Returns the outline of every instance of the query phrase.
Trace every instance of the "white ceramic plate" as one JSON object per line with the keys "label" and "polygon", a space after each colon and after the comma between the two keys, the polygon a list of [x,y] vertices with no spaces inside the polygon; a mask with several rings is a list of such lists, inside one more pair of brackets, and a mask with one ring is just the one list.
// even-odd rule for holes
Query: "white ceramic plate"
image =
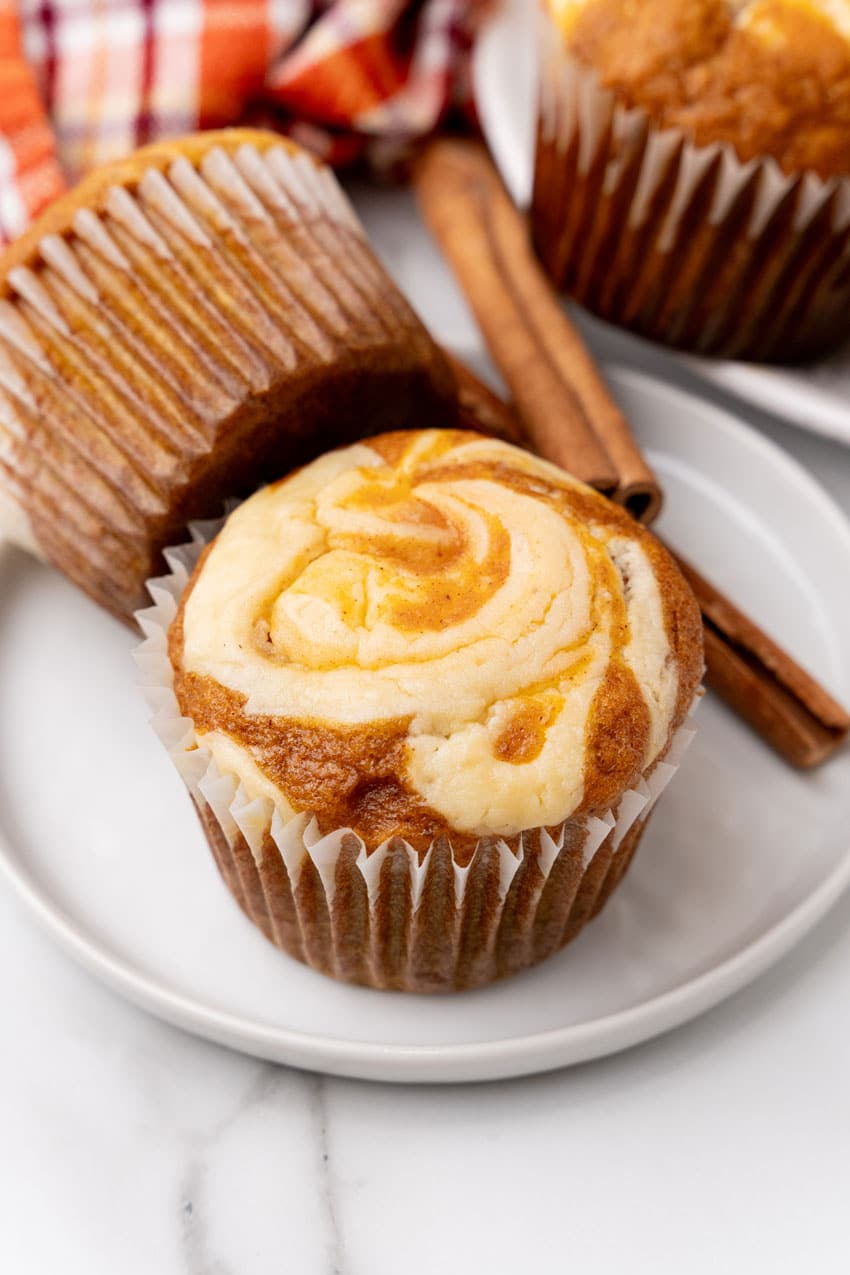
{"label": "white ceramic plate", "polygon": [[[536,4],[531,0],[502,0],[476,45],[473,66],[474,89],[485,135],[510,191],[520,207],[527,207],[531,200],[537,81],[534,30]],[[850,342],[829,357],[798,370],[735,361],[678,355],[692,371],[722,388],[801,427],[850,445]]]}
{"label": "white ceramic plate", "polygon": [[[243,918],[218,878],[186,793],[147,724],[130,654],[136,641],[57,575],[13,550],[0,551],[0,863],[10,883],[65,949],[121,994],[175,1024],[256,1055],[338,1074],[397,1081],[474,1080],[532,1072],[603,1055],[655,1035],[699,1013],[753,978],[793,945],[827,909],[850,879],[850,752],[808,777],[790,771],[710,695],[699,712],[697,738],[657,811],[633,869],[601,917],[570,947],[540,968],[483,991],[430,999],[339,986],[280,954]],[[850,527],[818,486],[776,447],[718,410],[634,373],[615,373],[612,383],[669,493],[662,532],[773,630],[841,696],[850,697]]]}

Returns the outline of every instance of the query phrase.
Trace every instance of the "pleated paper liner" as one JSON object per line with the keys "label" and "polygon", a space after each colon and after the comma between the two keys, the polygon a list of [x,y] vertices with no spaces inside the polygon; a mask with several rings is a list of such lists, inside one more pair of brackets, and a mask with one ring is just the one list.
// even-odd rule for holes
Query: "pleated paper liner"
{"label": "pleated paper liner", "polygon": [[92,175],[51,209],[0,261],[0,516],[5,533],[36,547],[99,603],[126,620],[146,599],[143,583],[161,568],[160,550],[184,534],[187,519],[217,513],[225,496],[239,495],[340,443],[387,429],[432,425],[451,397],[451,378],[441,354],[381,267],[334,176],[300,149],[269,133],[234,130],[158,145]]}
{"label": "pleated paper liner", "polygon": [[700,353],[753,360],[789,362],[822,354],[850,335],[850,178],[823,180],[815,174],[785,175],[772,158],[741,163],[730,145],[695,146],[677,129],[657,127],[643,110],[625,108],[600,83],[596,72],[571,56],[550,16],[540,15],[541,87],[532,218],[536,246],[553,281],[597,315],[655,340]]}
{"label": "pleated paper liner", "polygon": [[171,573],[148,584],[154,604],[136,617],[147,638],[136,653],[155,729],[186,783],[222,876],[242,910],[275,946],[315,969],[342,981],[375,987],[421,992],[451,991],[483,985],[531,966],[560,950],[602,908],[631,861],[654,804],[673,775],[694,731],[680,727],[665,757],[602,818],[577,816],[555,830],[537,829],[508,844],[499,838],[482,838],[469,860],[460,863],[446,838],[439,838],[422,855],[398,837],[369,853],[352,829],[338,829],[324,836],[307,813],[284,822],[268,800],[249,798],[235,775],[222,772],[196,737],[191,722],[180,715],[167,648],[167,632],[200,551],[220,527],[221,521],[192,527],[193,543],[165,552]]}

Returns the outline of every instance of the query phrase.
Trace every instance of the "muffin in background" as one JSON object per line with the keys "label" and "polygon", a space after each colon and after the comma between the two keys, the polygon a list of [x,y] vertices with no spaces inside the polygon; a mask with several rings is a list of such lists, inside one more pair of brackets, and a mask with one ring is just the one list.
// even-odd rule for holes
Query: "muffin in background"
{"label": "muffin in background", "polygon": [[188,519],[219,514],[224,498],[238,495],[339,443],[390,427],[422,426],[453,397],[453,382],[444,358],[376,258],[333,173],[301,149],[269,132],[233,129],[157,144],[94,172],[54,205],[0,259],[0,531],[50,560],[101,605],[126,621],[145,600],[145,580],[162,568],[161,550],[183,536]]}
{"label": "muffin in background", "polygon": [[168,555],[174,572],[151,587],[158,604],[138,617],[148,636],[139,656],[157,712],[154,724],[190,789],[221,873],[244,911],[272,942],[311,967],[348,982],[415,991],[448,991],[485,984],[557,952],[602,907],[630,863],[653,803],[670,777],[690,732],[682,730],[702,674],[701,620],[691,592],[665,549],[628,515],[557,468],[511,445],[459,430],[386,434],[331,453],[254,495],[231,515],[210,545]]}
{"label": "muffin in background", "polygon": [[845,0],[543,0],[540,29],[542,79],[532,224],[539,253],[553,280],[594,313],[651,338],[698,353],[788,363],[824,353],[850,335],[850,3]]}

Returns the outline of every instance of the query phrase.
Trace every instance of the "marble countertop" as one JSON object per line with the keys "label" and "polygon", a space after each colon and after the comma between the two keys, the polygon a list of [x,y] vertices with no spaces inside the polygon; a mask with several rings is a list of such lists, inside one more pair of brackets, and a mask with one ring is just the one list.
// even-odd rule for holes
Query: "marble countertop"
{"label": "marble countertop", "polygon": [[[850,1258],[846,1224],[850,1130],[850,897],[841,901],[816,931],[773,971],[725,1005],[678,1031],[613,1058],[534,1079],[468,1087],[391,1087],[309,1076],[237,1055],[174,1030],[119,1001],[55,950],[7,888],[0,890],[0,1129],[0,1270],[26,1275],[280,1275],[385,1275],[575,1269],[591,1272],[747,1272],[845,1274]],[[471,320],[436,255],[418,232],[405,195],[360,192],[356,199],[389,264],[440,337],[463,349],[476,344]],[[737,413],[765,431],[806,465],[850,512],[850,452],[739,406]],[[616,341],[600,353],[650,369],[693,389],[697,383],[665,358]]]}

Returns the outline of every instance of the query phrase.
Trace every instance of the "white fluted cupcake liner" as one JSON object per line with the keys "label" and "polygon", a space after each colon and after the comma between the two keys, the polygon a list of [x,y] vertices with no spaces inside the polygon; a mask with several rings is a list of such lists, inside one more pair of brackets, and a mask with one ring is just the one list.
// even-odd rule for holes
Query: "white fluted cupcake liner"
{"label": "white fluted cupcake liner", "polygon": [[694,733],[690,727],[679,728],[664,759],[604,817],[574,817],[556,829],[537,829],[519,838],[515,848],[498,838],[482,839],[466,864],[459,863],[445,838],[437,839],[423,855],[401,838],[392,838],[370,853],[350,827],[322,835],[314,818],[304,813],[284,821],[268,799],[251,799],[236,776],[222,771],[196,737],[191,721],[179,714],[168,651],[168,631],[198,556],[224,520],[191,526],[192,542],[165,552],[170,573],[147,584],[154,605],[136,615],[146,638],[136,653],[155,731],[177,767],[196,806],[221,873],[244,912],[274,944],[301,961],[338,979],[376,987],[420,991],[446,991],[481,985],[530,966],[563,947],[602,906],[628,866],[652,808],[673,775]]}
{"label": "white fluted cupcake liner", "polygon": [[538,250],[553,281],[598,315],[656,340],[702,353],[758,360],[791,361],[822,353],[850,334],[850,178],[822,179],[812,172],[788,176],[771,157],[742,162],[729,144],[694,145],[679,129],[657,127],[643,110],[626,108],[601,84],[595,71],[569,54],[555,22],[545,13],[540,20],[541,83],[532,223]]}

